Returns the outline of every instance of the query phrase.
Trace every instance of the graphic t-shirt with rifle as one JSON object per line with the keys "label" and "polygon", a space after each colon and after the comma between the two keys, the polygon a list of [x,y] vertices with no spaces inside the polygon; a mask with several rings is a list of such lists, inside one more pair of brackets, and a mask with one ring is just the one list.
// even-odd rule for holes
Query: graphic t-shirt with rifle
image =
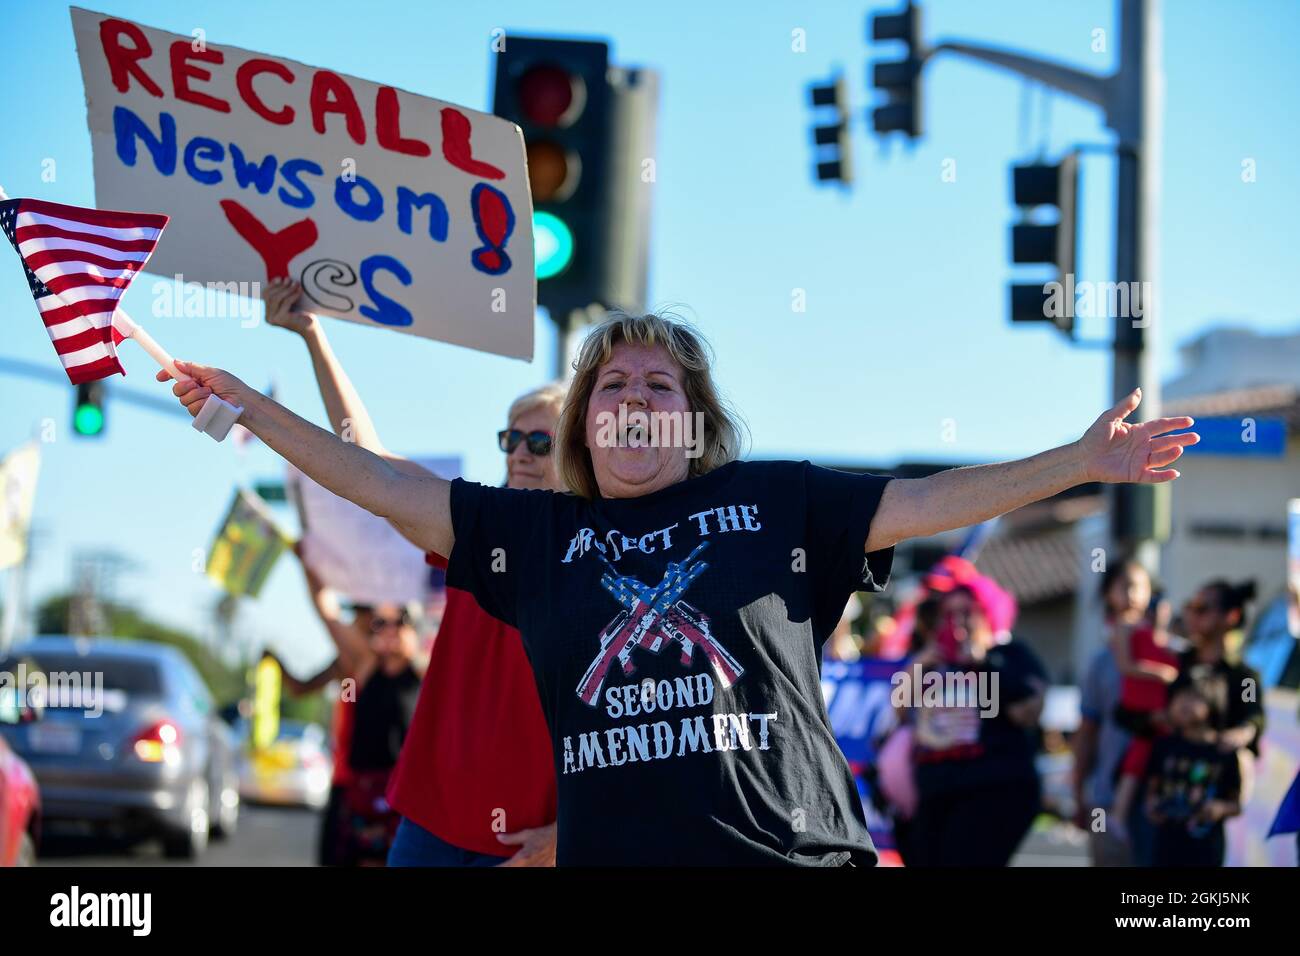
{"label": "graphic t-shirt with rifle", "polygon": [[821,650],[854,590],[884,588],[893,549],[866,555],[863,545],[888,477],[849,474],[798,462],[736,462],[641,498],[586,500],[572,495],[494,488],[457,480],[450,495],[456,541],[448,567],[448,584],[472,592],[484,609],[520,630],[552,737],[559,791],[559,864],[864,864],[875,860],[854,781],[830,729],[820,687]]}

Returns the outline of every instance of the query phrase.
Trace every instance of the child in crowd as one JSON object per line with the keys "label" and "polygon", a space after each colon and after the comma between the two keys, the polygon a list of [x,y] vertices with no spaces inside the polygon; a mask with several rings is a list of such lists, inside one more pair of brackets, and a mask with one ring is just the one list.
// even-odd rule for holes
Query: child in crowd
{"label": "child in crowd", "polygon": [[1147,792],[1146,809],[1148,818],[1156,825],[1153,864],[1157,866],[1222,866],[1225,852],[1224,820],[1241,813],[1240,794],[1241,780],[1236,753],[1222,751],[1210,721],[1210,702],[1196,684],[1184,683],[1173,689],[1168,709],[1169,734],[1156,739],[1152,747],[1146,775]]}
{"label": "child in crowd", "polygon": [[1120,699],[1115,712],[1116,723],[1133,735],[1119,767],[1110,825],[1120,839],[1127,839],[1126,829],[1155,738],[1167,731],[1164,717],[1167,701],[1167,687],[1178,677],[1177,656],[1168,646],[1168,635],[1157,611],[1162,602],[1150,600],[1151,586],[1149,576],[1141,565],[1133,563],[1125,567],[1107,594],[1110,648],[1121,677]]}

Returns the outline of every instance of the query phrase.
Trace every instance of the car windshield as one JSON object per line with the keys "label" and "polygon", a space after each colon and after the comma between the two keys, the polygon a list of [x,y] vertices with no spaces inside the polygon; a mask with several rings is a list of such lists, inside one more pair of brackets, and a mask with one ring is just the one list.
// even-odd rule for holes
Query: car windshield
{"label": "car windshield", "polygon": [[0,661],[0,670],[16,674],[20,665],[24,664],[30,688],[33,670],[44,674],[49,688],[51,706],[60,707],[62,694],[75,688],[82,693],[117,692],[133,697],[160,698],[163,693],[160,669],[155,661],[93,654],[85,655],[55,654],[22,655],[22,657]]}

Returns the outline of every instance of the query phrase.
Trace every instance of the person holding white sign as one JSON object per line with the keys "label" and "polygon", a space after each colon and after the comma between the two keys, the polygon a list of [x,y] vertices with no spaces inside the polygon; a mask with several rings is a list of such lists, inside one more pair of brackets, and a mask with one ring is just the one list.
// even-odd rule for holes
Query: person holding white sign
{"label": "person holding white sign", "polygon": [[[388,789],[388,801],[402,817],[387,860],[389,866],[553,866],[556,842],[556,785],[550,741],[531,668],[516,630],[487,614],[467,591],[451,588],[413,717]],[[297,283],[278,279],[267,287],[266,322],[299,334],[307,346],[325,407],[337,434],[379,455],[411,475],[430,475],[428,470],[386,450],[359,395],[330,346],[319,316],[299,309],[303,287]],[[551,452],[557,418],[566,391],[553,383],[520,396],[507,411],[507,429],[497,437],[506,458],[506,487],[562,489]],[[430,554],[430,563],[445,565],[445,557]]]}
{"label": "person holding white sign", "polygon": [[557,432],[558,473],[573,493],[491,487],[406,473],[383,458],[308,423],[224,370],[185,362],[177,366],[194,380],[173,390],[193,414],[210,393],[246,408],[244,422],[260,439],[327,488],[396,523],[421,547],[449,556],[448,585],[469,591],[487,612],[520,629],[551,733],[559,792],[558,865],[871,865],[876,859],[850,769],[834,740],[820,690],[818,658],[851,592],[885,587],[895,545],[904,539],[969,526],[1088,481],[1155,483],[1178,477],[1170,466],[1198,436],[1168,433],[1193,424],[1183,417],[1128,423],[1141,398],[1136,390],[1107,411],[1078,440],[1023,460],[960,468],[913,480],[850,474],[793,461],[742,461],[741,425],[716,391],[707,344],[691,327],[670,317],[613,315],[592,330],[580,350]]}

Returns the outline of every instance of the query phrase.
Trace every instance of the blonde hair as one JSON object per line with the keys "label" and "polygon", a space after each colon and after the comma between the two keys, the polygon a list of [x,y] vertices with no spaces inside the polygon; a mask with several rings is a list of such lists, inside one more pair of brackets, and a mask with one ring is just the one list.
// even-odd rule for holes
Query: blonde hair
{"label": "blonde hair", "polygon": [[621,343],[662,347],[685,371],[684,389],[690,411],[703,414],[700,456],[689,459],[690,477],[703,475],[740,457],[746,437],[745,424],[718,391],[712,377],[713,356],[705,338],[685,321],[668,313],[630,314],[614,310],[588,333],[573,363],[574,374],[559,417],[556,440],[557,470],[561,479],[574,494],[590,499],[600,494],[586,441],[587,407],[601,367],[610,360],[614,347]]}
{"label": "blonde hair", "polygon": [[515,399],[508,410],[506,423],[508,427],[520,417],[536,409],[543,408],[552,409],[558,413],[562,407],[567,393],[567,384],[560,382],[551,382],[529,391]]}

